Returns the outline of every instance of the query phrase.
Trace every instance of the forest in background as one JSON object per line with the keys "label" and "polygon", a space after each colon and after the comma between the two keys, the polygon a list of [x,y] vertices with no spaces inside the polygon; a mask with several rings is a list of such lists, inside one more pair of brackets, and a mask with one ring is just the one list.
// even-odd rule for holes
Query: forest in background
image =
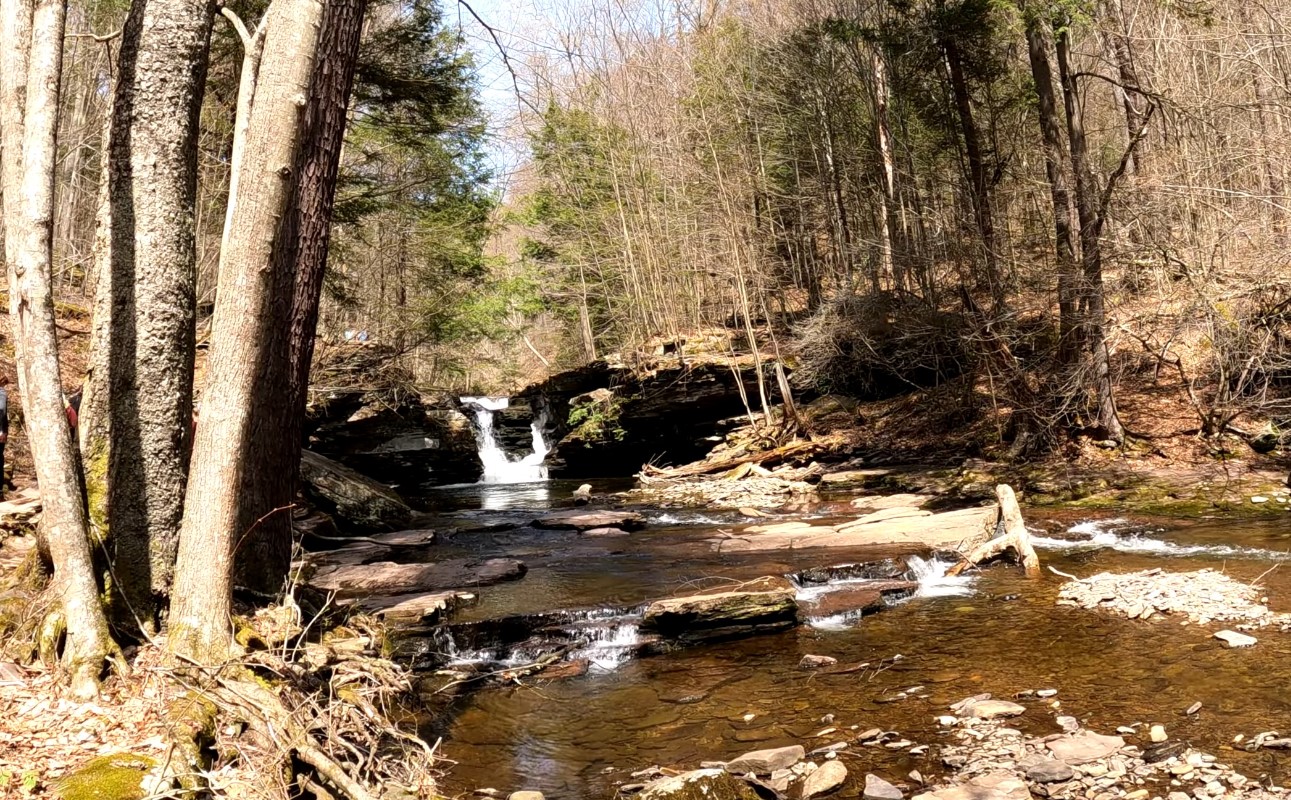
{"label": "forest in background", "polygon": [[706,2],[608,4],[576,16],[519,64],[521,121],[532,148],[507,200],[512,269],[539,278],[547,311],[530,319],[531,337],[552,361],[565,365],[713,326],[728,326],[794,364],[799,386],[867,397],[938,386],[966,419],[990,417],[1013,455],[1046,452],[1074,431],[1108,443],[1151,432],[1163,401],[1184,411],[1193,432],[1212,443],[1236,434],[1264,450],[1276,445],[1286,427],[1291,270],[1287,266],[1291,10],[1276,4],[1239,2],[904,0],[795,0]]}

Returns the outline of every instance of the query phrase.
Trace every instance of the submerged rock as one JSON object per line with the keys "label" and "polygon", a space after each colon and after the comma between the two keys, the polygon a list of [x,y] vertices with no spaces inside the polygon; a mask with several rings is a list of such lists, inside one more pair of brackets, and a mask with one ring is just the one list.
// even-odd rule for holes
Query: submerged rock
{"label": "submerged rock", "polygon": [[848,776],[848,771],[842,763],[836,760],[830,760],[825,762],[816,770],[808,775],[803,782],[800,797],[804,800],[833,792],[843,785]]}
{"label": "submerged rock", "polygon": [[782,630],[797,624],[796,590],[787,580],[777,577],[764,577],[738,584],[733,587],[657,601],[647,606],[641,627],[658,632],[665,637],[686,640],[722,638]]}
{"label": "submerged rock", "polygon": [[643,800],[758,800],[758,794],[748,784],[725,771],[721,769],[701,769],[653,781],[646,785],[638,796]]}
{"label": "submerged rock", "polygon": [[727,763],[725,767],[727,772],[735,774],[752,773],[756,775],[768,775],[779,770],[790,768],[805,758],[805,749],[801,746],[795,745],[786,747],[766,749],[749,752]]}

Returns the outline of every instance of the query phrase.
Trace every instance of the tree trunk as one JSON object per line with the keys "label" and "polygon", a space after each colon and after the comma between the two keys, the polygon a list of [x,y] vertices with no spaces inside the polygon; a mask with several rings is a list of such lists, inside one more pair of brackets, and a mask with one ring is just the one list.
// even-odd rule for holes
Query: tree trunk
{"label": "tree trunk", "polygon": [[286,304],[280,290],[286,283],[275,268],[274,244],[295,180],[296,157],[309,88],[323,5],[318,0],[274,0],[262,24],[268,25],[255,97],[251,112],[227,257],[220,275],[212,331],[207,386],[202,400],[185,505],[171,609],[169,647],[176,652],[207,663],[226,654],[231,644],[229,621],[234,555],[249,530],[243,526],[242,498],[255,448],[265,446],[255,413],[259,394],[283,391],[265,381],[272,376],[272,343],[285,317]]}
{"label": "tree trunk", "polygon": [[883,273],[881,281],[888,289],[895,291],[907,288],[904,266],[901,262],[905,248],[896,246],[897,233],[901,228],[898,211],[891,132],[889,122],[889,91],[887,77],[887,66],[879,45],[872,45],[871,62],[873,85],[875,138],[879,159],[881,191],[883,207],[880,211],[880,220],[883,255]]}
{"label": "tree trunk", "polygon": [[1107,438],[1117,442],[1123,441],[1124,433],[1118,414],[1112,390],[1108,350],[1105,338],[1105,316],[1101,253],[1101,233],[1104,220],[1097,185],[1089,164],[1088,150],[1083,127],[1082,104],[1077,80],[1071,71],[1069,57],[1070,47],[1069,28],[1063,25],[1057,34],[1056,55],[1063,90],[1070,150],[1076,185],[1076,203],[1080,225],[1082,280],[1080,302],[1083,307],[1081,340],[1090,351],[1092,376],[1096,396],[1098,425]]}
{"label": "tree trunk", "polygon": [[995,313],[999,314],[1006,307],[1006,297],[998,264],[998,253],[993,217],[992,188],[973,112],[971,96],[963,67],[962,56],[954,40],[947,38],[941,42],[949,74],[955,104],[962,132],[969,169],[970,189],[973,215],[983,247],[985,279],[990,291]]}
{"label": "tree trunk", "polygon": [[198,120],[204,92],[213,6],[203,0],[134,0],[123,30],[110,136],[108,192],[109,253],[95,303],[96,315],[105,315],[106,341],[99,341],[88,383],[86,409],[103,416],[86,420],[85,471],[97,537],[111,544],[115,588],[123,593],[132,616],[147,629],[153,630],[173,576],[189,459],[192,410],[196,274],[195,219]]}
{"label": "tree trunk", "polygon": [[274,511],[292,505],[297,487],[307,391],[330,235],[332,210],[353,78],[367,0],[329,0],[324,12],[296,170],[297,180],[274,254],[274,273],[287,282],[281,296],[291,299],[284,326],[271,333],[273,368],[279,376],[267,382],[258,396],[257,427],[263,431],[249,467],[243,495],[242,529],[248,529],[261,519],[244,546],[252,556],[238,561],[240,583],[263,592],[277,592],[289,570],[291,549],[290,514]]}
{"label": "tree trunk", "polygon": [[1064,151],[1061,128],[1049,59],[1049,38],[1038,15],[1028,12],[1025,29],[1030,62],[1038,100],[1038,113],[1054,216],[1058,281],[1059,325],[1060,329],[1058,355],[1060,364],[1071,365],[1079,358],[1078,328],[1076,318],[1078,299],[1077,242],[1069,184],[1070,164]]}
{"label": "tree trunk", "polygon": [[52,646],[64,631],[61,654],[70,674],[73,694],[84,699],[95,696],[108,659],[119,655],[107,625],[94,572],[74,442],[63,404],[51,280],[57,119],[66,10],[62,0],[3,0],[0,4],[0,47],[6,54],[0,81],[0,105],[5,109],[3,130],[6,246],[15,257],[8,264],[11,318],[14,338],[21,354],[24,412],[43,505],[42,530],[55,569],[50,589],[59,607],[42,632],[42,644]]}

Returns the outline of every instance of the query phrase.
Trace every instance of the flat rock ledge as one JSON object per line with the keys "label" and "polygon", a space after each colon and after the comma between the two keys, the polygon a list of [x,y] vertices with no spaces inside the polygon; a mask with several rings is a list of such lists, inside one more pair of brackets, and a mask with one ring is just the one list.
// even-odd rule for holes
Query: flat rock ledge
{"label": "flat rock ledge", "polygon": [[993,505],[935,514],[923,509],[906,506],[880,509],[841,523],[831,525],[802,521],[747,526],[737,532],[710,540],[713,549],[723,552],[736,552],[829,547],[900,546],[918,549],[953,549],[965,551],[988,540],[994,531],[998,509]]}
{"label": "flat rock ledge", "polygon": [[1128,618],[1146,620],[1158,615],[1180,618],[1183,625],[1206,625],[1213,622],[1233,623],[1238,630],[1254,630],[1277,626],[1284,631],[1291,630],[1291,614],[1271,612],[1261,589],[1210,569],[1188,572],[1168,572],[1161,569],[1119,574],[1103,573],[1065,583],[1060,590],[1057,604],[1101,611]]}
{"label": "flat rock ledge", "polygon": [[487,585],[522,578],[527,571],[527,566],[515,559],[496,558],[482,561],[462,559],[452,559],[430,564],[398,564],[390,562],[380,562],[365,564],[348,564],[319,570],[307,582],[314,588],[350,597],[379,595],[384,596],[439,591]]}
{"label": "flat rock ledge", "polygon": [[566,511],[546,515],[533,521],[532,526],[539,529],[558,530],[576,530],[581,532],[612,528],[622,531],[635,531],[645,527],[645,520],[641,515],[633,512],[589,511]]}
{"label": "flat rock ledge", "polygon": [[786,578],[769,576],[690,595],[655,601],[645,609],[642,625],[643,630],[656,632],[667,638],[685,641],[730,638],[758,633],[779,631],[792,627],[798,623],[798,606],[795,598],[796,588]]}

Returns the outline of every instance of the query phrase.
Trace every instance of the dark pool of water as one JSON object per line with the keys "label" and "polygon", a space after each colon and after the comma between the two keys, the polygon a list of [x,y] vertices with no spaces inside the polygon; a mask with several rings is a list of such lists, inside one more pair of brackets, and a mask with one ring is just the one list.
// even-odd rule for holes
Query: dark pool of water
{"label": "dark pool of water", "polygon": [[[1234,735],[1291,729],[1291,636],[1265,631],[1254,649],[1226,650],[1206,630],[1163,619],[1132,623],[1054,604],[1062,579],[1050,573],[1032,582],[1008,567],[994,567],[977,578],[970,596],[915,598],[839,631],[802,627],[785,633],[698,647],[669,655],[640,659],[565,681],[526,680],[520,685],[483,690],[459,699],[426,734],[445,736],[442,753],[454,762],[444,788],[465,793],[480,787],[540,789],[552,798],[608,798],[632,771],[652,765],[691,768],[703,760],[730,758],[751,749],[799,743],[820,746],[847,739],[851,726],[897,730],[912,741],[937,745],[935,717],[964,696],[986,692],[1005,697],[1025,689],[1057,688],[1060,710],[1034,699],[1017,726],[1038,733],[1054,732],[1056,714],[1072,714],[1102,733],[1131,723],[1154,723],[1256,776],[1265,772],[1282,781],[1287,772],[1275,755],[1226,750]],[[631,537],[604,540],[523,529],[499,532],[462,531],[451,536],[443,554],[510,555],[526,560],[531,572],[520,582],[481,589],[481,603],[461,616],[476,619],[543,610],[638,603],[706,581],[785,573],[804,567],[883,555],[872,551],[796,551],[733,556],[714,553],[705,539],[741,521],[733,515],[647,511],[653,524]],[[1043,539],[1042,562],[1081,577],[1107,570],[1214,568],[1267,587],[1274,610],[1291,611],[1291,521],[1107,524],[1070,529],[1081,517],[1034,518],[1061,532]],[[921,758],[853,745],[843,756],[855,775],[871,770],[898,779],[912,769],[937,774],[937,747]],[[901,654],[897,662],[851,674],[829,676],[800,671],[796,663],[806,653],[834,656],[842,662],[877,662]],[[812,739],[826,714],[835,714],[838,733]],[[897,703],[878,702],[916,684],[926,689]],[[523,518],[531,509],[512,492],[510,510]],[[463,498],[454,525],[475,519]],[[1182,711],[1199,700],[1204,709],[1193,719]]]}

